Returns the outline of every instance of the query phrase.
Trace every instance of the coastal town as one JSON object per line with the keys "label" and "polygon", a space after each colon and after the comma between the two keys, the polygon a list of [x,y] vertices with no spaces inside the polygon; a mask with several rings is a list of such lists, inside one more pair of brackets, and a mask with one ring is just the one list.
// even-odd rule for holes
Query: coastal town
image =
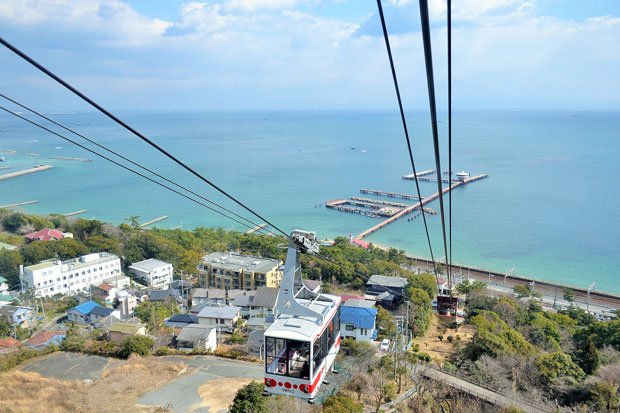
{"label": "coastal town", "polygon": [[[125,224],[116,227],[96,221],[55,216],[43,217],[0,209],[2,227],[0,295],[0,358],[6,387],[15,371],[28,372],[44,380],[78,380],[81,386],[107,386],[105,377],[115,371],[97,364],[106,359],[127,366],[127,375],[152,384],[133,392],[125,404],[146,410],[195,411],[197,405],[233,410],[238,390],[263,385],[266,331],[278,318],[277,302],[286,266],[276,237],[209,230],[209,234],[179,230],[150,230]],[[444,268],[436,279],[426,261],[407,258],[401,251],[381,249],[339,238],[330,246],[322,247],[333,257],[332,250],[367,261],[366,277],[308,256],[303,262],[303,289],[314,294],[327,293],[338,296],[341,349],[334,368],[311,403],[293,408],[330,411],[331,406],[344,403],[352,411],[417,411],[415,406],[433,406],[431,395],[442,395],[457,408],[474,407],[484,410],[549,411],[553,409],[544,395],[532,400],[510,386],[502,388],[500,377],[480,377],[463,361],[466,354],[477,349],[476,363],[495,357],[528,357],[547,375],[551,392],[557,377],[571,377],[575,384],[597,371],[617,370],[619,333],[616,307],[603,307],[612,297],[588,297],[587,302],[577,299],[576,291],[566,288],[553,301],[531,284],[518,282],[518,277],[510,277],[511,289],[471,272],[452,286],[447,283]],[[569,332],[595,350],[595,370],[578,350],[571,356],[561,350]],[[137,363],[175,373],[144,378],[129,368]],[[199,375],[202,368],[216,369],[220,359],[227,367],[209,379]],[[561,365],[552,367],[546,359],[532,358],[536,347]],[[617,407],[617,395],[611,386],[604,402]],[[516,313],[530,314],[525,329],[519,329]],[[202,249],[189,244],[202,235],[211,247]],[[226,392],[208,391],[209,383],[226,383]],[[259,399],[271,409],[279,396],[263,396]],[[614,386],[601,375],[596,383]],[[598,336],[581,337],[587,329]],[[447,296],[457,305],[443,305]],[[130,253],[140,259],[128,260]]]}

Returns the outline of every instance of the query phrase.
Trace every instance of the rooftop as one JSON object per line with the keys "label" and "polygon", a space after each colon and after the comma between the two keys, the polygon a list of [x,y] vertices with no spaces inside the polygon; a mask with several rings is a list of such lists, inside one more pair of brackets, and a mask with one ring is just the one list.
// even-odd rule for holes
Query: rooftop
{"label": "rooftop", "polygon": [[240,314],[240,308],[235,306],[205,306],[198,314],[198,318],[211,318],[232,319]]}
{"label": "rooftop", "polygon": [[375,308],[342,306],[341,309],[341,322],[348,324],[353,324],[355,328],[365,328],[369,329],[374,328],[377,311]]}
{"label": "rooftop", "polygon": [[99,306],[94,307],[90,312],[91,315],[101,316],[103,317],[111,315],[114,310],[111,308],[104,307],[97,305]]}
{"label": "rooftop", "polygon": [[0,339],[0,349],[6,349],[20,346],[21,344],[19,341],[11,337],[9,337],[4,339]]}
{"label": "rooftop", "polygon": [[37,240],[46,241],[64,239],[64,234],[60,231],[56,229],[44,228],[39,231],[33,232],[26,235],[25,234],[25,238],[29,240]]}
{"label": "rooftop", "polygon": [[66,331],[58,330],[54,330],[52,331],[44,331],[37,334],[33,336],[25,342],[25,345],[33,347],[45,345],[51,343],[49,342],[53,342],[58,345],[66,335]]}
{"label": "rooftop", "polygon": [[152,271],[155,269],[165,266],[171,265],[170,263],[166,262],[153,258],[141,261],[132,264],[129,268],[137,269],[141,271],[148,272]]}
{"label": "rooftop", "polygon": [[90,300],[75,307],[68,311],[74,310],[84,315],[87,315],[91,313],[91,312],[94,308],[100,306],[94,301]]}
{"label": "rooftop", "polygon": [[274,269],[281,265],[281,260],[244,255],[232,252],[227,253],[221,252],[214,252],[203,257],[203,263],[221,269],[235,271],[239,271],[241,270],[253,272],[265,273]]}
{"label": "rooftop", "polygon": [[117,322],[110,325],[107,329],[108,331],[131,335],[136,335],[139,331],[144,325],[140,323],[121,322]]}
{"label": "rooftop", "polygon": [[176,339],[178,341],[182,341],[191,342],[195,343],[200,340],[208,337],[213,329],[208,327],[196,324],[190,324],[190,325],[183,327]]}
{"label": "rooftop", "polygon": [[0,242],[0,250],[4,249],[9,250],[13,250],[17,249],[17,247],[13,245],[2,242]]}
{"label": "rooftop", "polygon": [[389,288],[405,288],[408,282],[406,278],[388,276],[380,275],[372,275],[366,284],[368,286],[374,285],[381,286]]}
{"label": "rooftop", "polygon": [[150,301],[164,301],[167,299],[176,299],[180,298],[180,294],[178,290],[174,289],[170,289],[166,290],[153,290],[149,291],[148,296]]}
{"label": "rooftop", "polygon": [[255,295],[251,305],[254,307],[258,307],[273,308],[276,304],[279,292],[279,288],[273,287],[257,287]]}
{"label": "rooftop", "polygon": [[370,301],[362,299],[350,299],[341,305],[344,307],[344,306],[348,307],[367,308],[372,308],[374,307],[374,303]]}

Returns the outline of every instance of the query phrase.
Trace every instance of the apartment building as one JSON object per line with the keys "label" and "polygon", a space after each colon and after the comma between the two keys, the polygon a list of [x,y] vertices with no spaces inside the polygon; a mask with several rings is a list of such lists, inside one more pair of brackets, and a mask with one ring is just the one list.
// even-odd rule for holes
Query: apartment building
{"label": "apartment building", "polygon": [[283,275],[281,268],[282,262],[279,260],[249,256],[231,252],[226,253],[222,252],[215,252],[205,256],[199,268],[199,277],[201,286],[207,288],[216,288],[228,290],[234,289],[249,290],[254,290],[259,287],[278,287]]}
{"label": "apartment building", "polygon": [[167,289],[173,281],[173,268],[172,264],[156,259],[149,259],[134,263],[128,269],[133,273],[137,281],[142,283],[148,286],[163,289]]}
{"label": "apartment building", "polygon": [[57,294],[70,295],[89,291],[91,284],[100,284],[104,280],[121,274],[121,265],[119,257],[106,252],[88,254],[74,259],[64,261],[56,260],[47,260],[40,263],[23,268],[22,281],[25,289],[32,290],[34,295],[42,297],[52,296]]}

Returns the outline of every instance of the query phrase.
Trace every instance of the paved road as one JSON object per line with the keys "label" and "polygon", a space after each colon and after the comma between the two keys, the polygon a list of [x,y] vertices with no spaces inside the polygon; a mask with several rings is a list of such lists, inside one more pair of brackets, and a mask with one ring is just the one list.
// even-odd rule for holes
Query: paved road
{"label": "paved road", "polygon": [[528,413],[544,413],[547,411],[521,402],[472,383],[448,374],[430,367],[424,367],[421,373],[426,377],[446,384],[452,387],[465,392],[482,399],[497,406],[507,408],[513,406],[517,407]]}
{"label": "paved road", "polygon": [[169,404],[174,412],[209,412],[208,408],[195,409],[194,407],[202,402],[198,392],[199,387],[209,381],[224,378],[251,378],[262,382],[263,376],[263,365],[239,361],[222,359],[208,356],[194,356],[188,357],[170,356],[164,358],[172,362],[184,363],[194,370],[183,375],[161,387],[146,394],[138,400],[137,404],[148,406],[161,406]]}
{"label": "paved road", "polygon": [[113,368],[125,361],[116,359],[77,353],[56,352],[45,356],[33,359],[23,364],[19,369],[23,371],[35,372],[40,374],[45,377],[55,378],[61,380],[83,380],[88,379],[95,380],[101,378],[102,372],[107,368]]}

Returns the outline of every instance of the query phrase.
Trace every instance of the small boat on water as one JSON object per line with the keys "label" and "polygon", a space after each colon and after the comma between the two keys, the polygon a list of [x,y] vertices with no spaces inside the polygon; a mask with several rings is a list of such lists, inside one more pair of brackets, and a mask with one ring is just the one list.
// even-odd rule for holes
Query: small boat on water
{"label": "small boat on water", "polygon": [[5,157],[0,157],[0,162],[6,162],[6,161]]}
{"label": "small boat on water", "polygon": [[457,172],[456,176],[459,181],[464,181],[468,178],[470,177],[470,173],[463,171],[462,171],[458,173]]}

